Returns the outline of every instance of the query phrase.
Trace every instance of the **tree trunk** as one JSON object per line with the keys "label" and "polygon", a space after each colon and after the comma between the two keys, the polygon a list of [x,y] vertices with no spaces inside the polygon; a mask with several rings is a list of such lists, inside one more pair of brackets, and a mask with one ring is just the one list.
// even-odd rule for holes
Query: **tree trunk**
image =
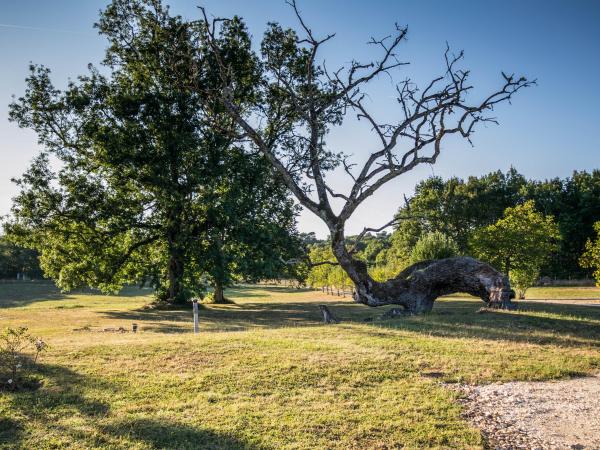
{"label": "tree trunk", "polygon": [[343,230],[339,228],[332,230],[332,250],[338,261],[355,285],[354,301],[368,306],[399,305],[411,313],[421,313],[431,311],[435,300],[441,296],[459,292],[464,292],[479,297],[491,307],[495,308],[514,309],[515,305],[510,299],[515,297],[507,277],[487,264],[470,257],[457,257],[419,262],[405,269],[397,276],[384,282],[377,282],[368,275],[366,263],[353,259],[346,249]]}
{"label": "tree trunk", "polygon": [[173,251],[171,254],[168,265],[168,279],[169,283],[168,288],[168,297],[167,301],[174,304],[184,304],[186,300],[184,293],[183,286],[184,265],[183,258],[177,251]]}
{"label": "tree trunk", "polygon": [[167,238],[169,255],[168,270],[168,277],[167,302],[175,304],[185,304],[186,300],[184,290],[183,280],[184,274],[185,254],[181,246],[181,223],[176,209],[170,213],[170,225],[167,232]]}
{"label": "tree trunk", "polygon": [[224,295],[224,291],[222,283],[219,281],[215,281],[214,291],[213,296],[213,302],[216,304],[221,304],[226,303]]}

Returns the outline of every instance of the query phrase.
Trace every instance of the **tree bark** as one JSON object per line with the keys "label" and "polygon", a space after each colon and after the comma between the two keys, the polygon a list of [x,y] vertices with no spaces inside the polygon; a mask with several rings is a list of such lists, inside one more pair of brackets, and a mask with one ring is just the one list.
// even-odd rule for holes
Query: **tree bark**
{"label": "tree bark", "polygon": [[183,289],[183,285],[184,265],[183,258],[177,251],[173,251],[171,254],[168,265],[168,278],[169,282],[168,291],[168,297],[167,301],[170,303],[179,304],[184,304],[186,300]]}
{"label": "tree bark", "polygon": [[384,282],[375,281],[368,274],[366,264],[351,257],[346,248],[342,228],[331,231],[333,254],[355,285],[354,301],[368,306],[399,305],[411,313],[422,313],[431,311],[435,300],[441,296],[459,292],[464,292],[480,298],[491,308],[515,309],[516,305],[510,300],[515,296],[507,277],[487,264],[470,257],[457,257],[419,262],[405,269],[397,276]]}
{"label": "tree bark", "polygon": [[215,281],[214,291],[213,296],[213,302],[216,304],[221,304],[226,303],[224,295],[224,291],[222,283],[218,281]]}
{"label": "tree bark", "polygon": [[170,226],[167,232],[167,238],[169,255],[168,270],[168,279],[167,302],[175,304],[184,304],[187,300],[185,297],[183,280],[184,274],[185,254],[181,246],[180,239],[181,223],[176,209],[170,213]]}

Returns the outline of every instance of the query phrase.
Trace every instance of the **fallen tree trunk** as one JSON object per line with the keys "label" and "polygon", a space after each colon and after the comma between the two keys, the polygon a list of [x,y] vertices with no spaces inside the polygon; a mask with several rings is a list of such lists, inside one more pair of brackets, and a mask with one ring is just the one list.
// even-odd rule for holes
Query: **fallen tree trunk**
{"label": "fallen tree trunk", "polygon": [[365,274],[364,281],[357,284],[354,301],[371,306],[379,306],[393,304],[402,306],[407,310],[414,313],[419,313],[431,311],[435,300],[441,296],[462,292],[481,298],[491,308],[515,309],[516,305],[510,300],[515,297],[507,277],[487,264],[470,257],[454,257],[445,259],[420,262],[409,267],[403,271],[396,277],[384,282],[378,282],[371,279],[364,268]]}
{"label": "fallen tree trunk", "polygon": [[431,311],[435,300],[441,296],[463,292],[481,298],[491,308],[516,309],[516,305],[510,300],[515,297],[508,278],[488,264],[473,258],[464,256],[418,262],[408,267],[395,277],[383,282],[374,281],[368,273],[366,264],[362,261],[353,258],[347,250],[342,227],[331,228],[332,250],[337,260],[356,286],[353,297],[356,302],[371,306],[398,305],[410,312],[416,314]]}

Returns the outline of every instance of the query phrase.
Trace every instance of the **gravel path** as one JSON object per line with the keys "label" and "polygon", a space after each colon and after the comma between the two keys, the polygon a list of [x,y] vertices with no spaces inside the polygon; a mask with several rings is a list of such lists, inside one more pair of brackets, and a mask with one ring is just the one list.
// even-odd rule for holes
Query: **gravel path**
{"label": "gravel path", "polygon": [[481,429],[488,442],[489,448],[498,449],[600,449],[600,375],[563,381],[543,382],[513,382],[480,386],[463,385],[458,387],[466,396],[461,400],[465,408],[465,417],[477,427]]}

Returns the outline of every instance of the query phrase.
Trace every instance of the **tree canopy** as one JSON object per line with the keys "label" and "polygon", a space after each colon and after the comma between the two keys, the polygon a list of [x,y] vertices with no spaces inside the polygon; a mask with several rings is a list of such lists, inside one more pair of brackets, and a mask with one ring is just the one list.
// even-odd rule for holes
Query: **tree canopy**
{"label": "tree canopy", "polygon": [[586,268],[593,269],[594,271],[593,275],[594,275],[597,285],[600,286],[600,221],[595,223],[594,228],[596,232],[596,237],[594,240],[590,239],[586,242],[585,251],[582,255],[580,262],[582,266]]}
{"label": "tree canopy", "polygon": [[0,279],[16,279],[20,277],[26,277],[31,279],[42,278],[43,274],[39,265],[38,254],[35,250],[30,249],[19,246],[12,243],[3,235],[0,239]]}
{"label": "tree canopy", "polygon": [[558,247],[560,236],[559,230],[552,216],[544,216],[535,209],[534,202],[530,200],[523,204],[507,208],[503,217],[493,224],[479,229],[474,232],[469,243],[474,255],[502,270],[522,292],[537,279],[542,265]]}
{"label": "tree canopy", "polygon": [[421,261],[447,258],[459,255],[458,246],[452,239],[440,232],[436,231],[423,235],[416,243],[411,253],[410,262],[414,264]]}
{"label": "tree canopy", "polygon": [[[203,291],[206,276],[217,288],[227,284],[236,276],[255,278],[286,270],[281,259],[297,255],[299,244],[295,229],[296,209],[278,175],[273,172],[264,155],[248,151],[238,141],[239,126],[207,92],[220,84],[213,52],[205,42],[203,24],[174,16],[157,0],[115,0],[102,12],[97,27],[110,43],[101,70],[90,65],[89,73],[76,78],[63,92],[52,85],[49,69],[32,65],[25,94],[10,106],[10,118],[22,127],[35,130],[44,149],[17,183],[20,188],[6,229],[15,241],[40,251],[42,268],[63,290],[86,284],[111,292],[126,283],[149,281],[158,287],[159,297],[176,303]],[[232,100],[242,111],[254,97],[257,77],[250,51],[250,42],[243,24],[237,18],[224,23],[219,37],[222,58],[235,68],[239,80],[230,92]]]}
{"label": "tree canopy", "polygon": [[421,182],[416,186],[414,195],[409,202],[398,210],[397,217],[402,219],[398,223],[391,239],[391,254],[395,254],[399,260],[408,260],[415,242],[428,232],[440,232],[457,242],[460,254],[469,254],[468,241],[475,230],[492,224],[501,218],[505,209],[533,199],[535,208],[545,215],[552,215],[559,227],[561,238],[557,249],[541,268],[542,275],[563,278],[588,276],[591,272],[583,270],[579,265],[579,260],[587,240],[593,236],[593,225],[600,217],[600,171],[574,172],[571,177],[542,180],[528,180],[512,167],[506,174],[498,171],[477,177],[462,178],[454,177],[444,180],[439,177],[432,177]]}

